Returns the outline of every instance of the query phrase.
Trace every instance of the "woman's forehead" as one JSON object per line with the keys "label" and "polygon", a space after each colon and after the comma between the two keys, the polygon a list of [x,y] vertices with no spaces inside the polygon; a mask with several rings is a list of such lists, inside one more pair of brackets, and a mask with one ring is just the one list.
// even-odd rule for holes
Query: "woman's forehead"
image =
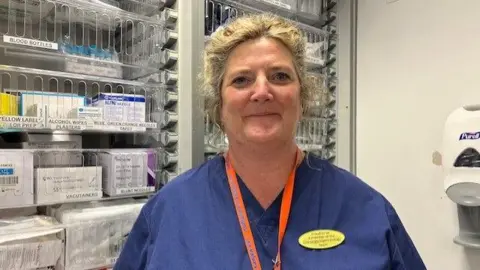
{"label": "woman's forehead", "polygon": [[250,69],[256,66],[261,67],[289,67],[293,66],[291,54],[287,47],[277,40],[270,38],[259,39],[246,41],[238,45],[230,54],[227,60],[226,66],[227,72],[238,72],[246,69]]}

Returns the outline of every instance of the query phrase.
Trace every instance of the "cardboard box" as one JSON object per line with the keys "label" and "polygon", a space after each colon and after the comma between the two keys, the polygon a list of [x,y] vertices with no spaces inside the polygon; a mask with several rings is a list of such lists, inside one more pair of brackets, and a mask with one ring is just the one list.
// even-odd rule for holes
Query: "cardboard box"
{"label": "cardboard box", "polygon": [[0,156],[0,208],[22,206],[26,206],[34,204],[34,193],[33,172],[34,168],[33,159],[33,152],[24,150],[6,150],[2,149]]}
{"label": "cardboard box", "polygon": [[59,203],[77,201],[86,201],[94,199],[98,199],[102,197],[102,167],[96,166],[91,166],[87,167],[67,167],[39,168],[35,169],[35,184],[36,204]]}

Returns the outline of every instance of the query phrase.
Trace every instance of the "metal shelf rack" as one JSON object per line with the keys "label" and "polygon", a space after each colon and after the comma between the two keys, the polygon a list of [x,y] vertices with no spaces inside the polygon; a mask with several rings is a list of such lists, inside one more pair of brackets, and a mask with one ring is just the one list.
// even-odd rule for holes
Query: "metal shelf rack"
{"label": "metal shelf rack", "polygon": [[[313,152],[333,162],[335,161],[335,146],[336,142],[335,125],[337,113],[336,106],[336,29],[335,25],[336,15],[335,7],[338,1],[319,1],[257,0],[243,0],[239,1],[221,0],[205,0],[205,41],[208,42],[208,36],[219,27],[230,20],[244,14],[267,12],[274,13],[294,21],[303,32],[307,43],[307,56],[306,61],[310,74],[315,80],[319,90],[314,94],[309,115],[300,122],[297,131],[296,141],[302,149]],[[218,127],[213,126],[211,122],[206,117],[205,142],[205,148],[206,158],[226,149],[228,142]]]}
{"label": "metal shelf rack", "polygon": [[169,64],[176,56],[172,51],[163,51],[178,39],[178,34],[173,29],[179,14],[173,9],[165,8],[155,16],[148,17],[123,10],[116,6],[104,4],[99,1],[95,2],[51,0],[44,0],[26,1],[25,5],[9,0],[9,13],[3,16],[4,22],[0,27],[0,47],[4,48],[4,57],[11,61],[22,62],[24,66],[35,68],[48,66],[50,70],[73,72],[117,78],[135,79],[138,74],[153,72]]}
{"label": "metal shelf rack", "polygon": [[262,12],[270,12],[303,24],[317,27],[321,27],[325,19],[321,13],[322,1],[308,1],[286,0],[238,0],[240,1],[232,0],[221,0],[220,2],[229,6],[235,7],[241,10],[256,10]]}
{"label": "metal shelf rack", "polygon": [[[6,0],[0,2],[0,151],[0,224],[14,212],[56,217],[60,224],[63,235],[38,234],[50,237],[61,250],[61,257],[39,262],[18,260],[13,254],[23,254],[13,242],[1,242],[10,236],[0,227],[0,258],[12,258],[1,263],[7,268],[18,269],[41,268],[55,266],[55,269],[97,269],[111,266],[120,252],[124,235],[119,235],[116,247],[102,246],[102,252],[93,252],[86,243],[74,242],[93,233],[108,232],[96,238],[101,245],[113,239],[109,232],[126,222],[124,231],[128,232],[137,214],[125,219],[96,220],[86,224],[64,220],[54,214],[55,209],[95,207],[142,202],[180,173],[194,166],[202,158],[195,158],[195,142],[203,139],[203,125],[199,126],[198,131],[192,129],[202,106],[196,110],[192,105],[195,100],[193,79],[197,71],[192,68],[194,50],[184,45],[195,46],[194,35],[202,31],[194,31],[196,8],[189,0]],[[32,247],[43,244],[33,238]],[[25,228],[24,234],[33,233],[32,228]],[[203,156],[203,151],[196,150],[198,156]],[[180,44],[180,40],[191,41]]]}
{"label": "metal shelf rack", "polygon": [[[218,153],[229,144],[217,127],[212,126],[202,113],[204,105],[198,89],[197,76],[202,66],[202,52],[209,33],[228,19],[246,12],[273,12],[297,22],[313,48],[307,59],[312,76],[316,76],[323,89],[312,101],[313,110],[298,127],[297,141],[303,149],[315,152],[346,169],[354,167],[353,149],[354,126],[351,115],[354,111],[354,39],[355,6],[353,0],[338,1],[322,0],[318,12],[304,12],[303,1],[291,1],[290,7],[281,4],[289,0],[212,0],[202,1],[180,0],[28,0],[0,0],[0,133],[0,148],[3,156],[10,152],[31,152],[31,159],[16,158],[25,173],[35,173],[35,169],[48,169],[44,162],[53,161],[60,169],[73,163],[80,168],[92,167],[91,157],[109,150],[133,151],[137,149],[151,151],[156,164],[149,169],[155,174],[155,191],[178,175],[204,162],[206,153]],[[119,237],[110,251],[95,252],[87,246],[70,243],[72,237],[84,238],[98,231],[98,243],[111,239],[101,233],[115,228],[116,218],[90,221],[87,228],[78,224],[54,224],[48,228],[59,228],[63,233],[55,232],[51,239],[57,247],[71,247],[69,252],[77,248],[79,265],[71,265],[72,253],[64,252],[61,258],[56,258],[58,270],[70,263],[69,269],[96,269],[112,266],[125,238]],[[144,95],[145,109],[134,106],[131,112],[145,114],[144,121],[119,121],[90,117],[79,119],[78,115],[63,115],[55,108],[79,96],[91,100],[98,93]],[[23,175],[16,178],[1,173],[10,171],[0,166],[0,224],[7,208],[16,213],[33,207],[42,214],[56,216],[56,211],[70,209],[74,204],[36,201],[34,185],[25,194],[11,187],[23,178],[33,182],[33,177]],[[104,194],[100,196],[75,200],[78,212],[89,211],[90,207],[107,207],[116,203],[139,203],[152,194],[142,192],[113,196]],[[61,101],[36,101],[39,108],[45,108],[41,117],[38,107],[27,115],[20,115],[10,99],[29,92],[38,92],[55,96],[69,95]],[[7,207],[3,199],[8,188],[13,194],[30,196],[31,202],[12,203]],[[0,244],[0,258],[8,258],[19,252],[16,247]],[[3,260],[5,268],[48,267],[29,262],[19,265]],[[217,21],[213,20],[213,9],[221,9]],[[0,241],[13,235],[0,231]],[[49,125],[49,120],[63,120],[57,125]],[[127,228],[135,215],[125,221]],[[33,233],[30,227],[20,233]],[[13,160],[3,158],[0,165]],[[67,170],[56,170],[58,176]],[[31,242],[32,247],[38,247],[36,242]]]}

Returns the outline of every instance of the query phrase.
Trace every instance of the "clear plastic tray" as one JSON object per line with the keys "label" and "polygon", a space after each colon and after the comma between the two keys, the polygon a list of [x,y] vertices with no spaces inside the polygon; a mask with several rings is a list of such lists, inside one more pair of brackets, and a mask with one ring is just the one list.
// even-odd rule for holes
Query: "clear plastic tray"
{"label": "clear plastic tray", "polygon": [[[176,114],[164,112],[165,105],[174,106],[178,99],[175,87],[146,82],[117,80],[101,77],[41,70],[0,65],[0,85],[3,91],[0,95],[0,128],[13,128],[25,130],[35,130],[39,132],[63,131],[68,132],[142,132],[146,130],[158,131],[159,125],[166,126],[172,122],[176,122]],[[88,105],[96,95],[106,95],[110,98],[117,97],[126,99],[137,98],[139,102],[133,101],[126,110],[121,108],[120,115],[114,114],[111,110],[118,107],[95,107],[93,103]],[[21,105],[16,105],[21,98]],[[87,113],[92,109],[92,114]],[[79,111],[85,110],[83,114]]]}
{"label": "clear plastic tray", "polygon": [[148,16],[153,14],[165,6],[165,0],[117,0],[115,1],[111,0],[109,1],[115,2],[116,5],[122,9],[136,14],[142,15],[146,15]]}
{"label": "clear plastic tray", "polygon": [[[296,138],[296,142],[301,149],[311,151],[323,149],[327,139],[329,130],[329,120],[324,118],[303,118],[297,126]],[[228,147],[228,140],[225,134],[218,126],[213,124],[208,117],[206,117],[205,136],[204,135],[205,147],[205,153],[220,153],[226,151]]]}
{"label": "clear plastic tray", "polygon": [[[205,35],[208,36],[215,32],[217,28],[227,23],[231,20],[241,15],[253,13],[260,13],[265,10],[260,9],[256,9],[254,5],[249,2],[258,3],[262,1],[247,1],[250,5],[242,4],[243,0],[238,2],[218,0],[206,0],[205,5]],[[314,69],[324,67],[327,61],[328,43],[329,34],[324,30],[309,25],[296,22],[296,23],[303,32],[307,45],[306,60],[308,67]],[[205,39],[208,43],[208,38]]]}
{"label": "clear plastic tray", "polygon": [[204,138],[205,148],[205,152],[210,153],[214,153],[221,152],[225,151],[228,147],[228,140],[224,132],[220,128],[219,126],[215,124],[210,118],[208,114],[205,117],[205,133]]}
{"label": "clear plastic tray", "polygon": [[[251,9],[255,9],[262,12],[271,12],[279,15],[283,17],[291,19],[305,24],[317,26],[321,26],[324,20],[320,14],[323,7],[318,0],[317,0],[318,4],[310,3],[305,3],[303,6],[302,3],[306,0],[218,0],[227,4],[237,4],[248,7]],[[305,8],[309,8],[310,6],[312,7],[309,11],[305,10]]]}
{"label": "clear plastic tray", "polygon": [[173,157],[159,149],[17,149],[3,150],[0,159],[2,175],[0,175],[0,209],[59,204],[77,202],[110,200],[116,198],[146,196],[154,193],[159,182],[163,181],[160,177],[161,169],[171,164],[175,161]]}
{"label": "clear plastic tray", "polygon": [[303,118],[299,123],[297,127],[296,140],[297,143],[302,150],[311,151],[319,150],[323,149],[325,139],[327,135],[327,121],[322,118]]}
{"label": "clear plastic tray", "polygon": [[[4,55],[0,55],[8,63],[15,62],[31,68],[47,68],[51,70],[100,75],[108,77],[132,79],[131,75],[135,70],[154,71],[162,67],[161,58],[161,51],[169,40],[170,36],[164,30],[165,23],[162,19],[173,18],[164,14],[159,16],[149,17],[138,15],[100,1],[88,0],[69,1],[63,0],[30,0],[21,5],[14,0],[0,0],[0,46],[5,48]],[[162,33],[158,38],[152,37],[153,33]],[[164,9],[164,13],[173,14],[169,9]]]}

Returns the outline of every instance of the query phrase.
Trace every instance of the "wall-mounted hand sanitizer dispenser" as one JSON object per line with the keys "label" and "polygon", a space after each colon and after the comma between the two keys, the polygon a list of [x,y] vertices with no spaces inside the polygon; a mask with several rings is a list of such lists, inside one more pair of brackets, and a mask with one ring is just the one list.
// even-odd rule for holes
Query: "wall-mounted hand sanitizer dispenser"
{"label": "wall-mounted hand sanitizer dispenser", "polygon": [[453,111],[447,118],[444,129],[442,163],[445,173],[444,188],[447,195],[451,200],[460,205],[469,206],[480,206],[480,104],[478,105],[472,105],[464,106]]}

